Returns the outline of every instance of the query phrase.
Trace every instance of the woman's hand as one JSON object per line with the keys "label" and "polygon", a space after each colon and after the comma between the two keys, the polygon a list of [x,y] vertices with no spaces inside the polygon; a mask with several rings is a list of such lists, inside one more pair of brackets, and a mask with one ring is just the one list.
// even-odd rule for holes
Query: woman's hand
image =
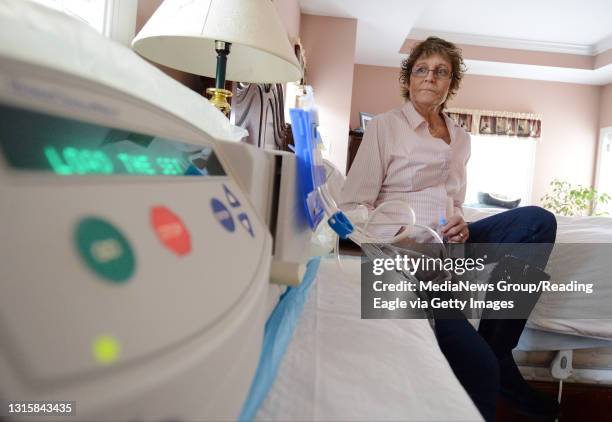
{"label": "woman's hand", "polygon": [[446,225],[442,226],[441,231],[443,236],[447,238],[449,242],[454,243],[465,243],[469,237],[469,232],[468,225],[460,215],[455,215],[450,217]]}

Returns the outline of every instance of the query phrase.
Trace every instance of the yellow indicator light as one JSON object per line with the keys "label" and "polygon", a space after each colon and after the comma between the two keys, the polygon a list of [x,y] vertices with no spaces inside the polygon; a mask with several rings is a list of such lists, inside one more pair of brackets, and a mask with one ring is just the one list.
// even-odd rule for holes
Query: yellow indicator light
{"label": "yellow indicator light", "polygon": [[120,345],[117,339],[111,336],[106,335],[102,335],[95,338],[93,343],[93,347],[92,351],[95,359],[98,363],[105,365],[113,364],[118,360],[120,353]]}

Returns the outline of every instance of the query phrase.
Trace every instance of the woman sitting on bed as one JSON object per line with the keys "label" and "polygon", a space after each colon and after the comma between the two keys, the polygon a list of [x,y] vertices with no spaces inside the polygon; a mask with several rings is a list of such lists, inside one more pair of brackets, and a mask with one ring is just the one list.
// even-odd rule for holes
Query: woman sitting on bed
{"label": "woman sitting on bed", "polygon": [[[497,275],[517,280],[529,273],[539,279],[546,279],[543,272],[556,236],[556,221],[553,214],[537,206],[518,208],[469,224],[464,221],[462,209],[466,191],[466,165],[470,155],[470,135],[443,113],[447,100],[456,93],[464,73],[464,65],[460,50],[453,44],[436,37],[431,37],[415,46],[408,58],[402,62],[400,78],[405,104],[401,107],[377,116],[369,122],[365,135],[346,180],[341,197],[343,209],[363,204],[371,209],[388,200],[403,200],[415,210],[417,223],[437,229],[442,218],[447,222],[440,230],[450,242],[478,244],[511,244],[487,258],[495,263],[509,254],[521,259],[522,268],[496,268]],[[532,389],[522,377],[512,356],[512,350],[517,344],[527,319],[482,319],[477,333],[465,319],[436,320],[435,329],[439,345],[457,377],[487,421],[494,421],[498,394],[507,400],[509,405],[529,414],[554,418],[558,413],[558,404],[552,399]],[[527,243],[551,245],[538,254],[524,248],[510,245]],[[400,209],[384,213],[397,221],[403,221]],[[387,235],[396,234],[398,228],[393,226]]]}

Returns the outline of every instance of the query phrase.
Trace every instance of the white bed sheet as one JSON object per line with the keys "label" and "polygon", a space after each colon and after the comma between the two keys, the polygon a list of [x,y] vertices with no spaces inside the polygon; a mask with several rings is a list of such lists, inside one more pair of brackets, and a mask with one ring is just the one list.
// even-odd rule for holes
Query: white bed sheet
{"label": "white bed sheet", "polygon": [[282,363],[274,385],[256,416],[257,420],[456,420],[467,421],[482,420],[480,414],[456,378],[438,346],[434,333],[426,320],[360,320],[360,259],[344,259],[347,274],[341,274],[332,259],[323,259],[315,283],[312,287],[302,315]]}
{"label": "white bed sheet", "polygon": [[[528,321],[528,327],[546,331],[605,339],[612,339],[612,319],[581,319],[560,317],[563,315],[579,315],[582,309],[608,309],[612,304],[612,257],[605,257],[607,251],[591,248],[572,248],[556,246],[553,250],[547,268],[552,280],[593,282],[594,294],[567,292],[546,292],[542,294]],[[557,216],[557,243],[612,243],[612,217],[573,217]],[[475,221],[505,210],[480,209],[465,208],[465,221]]]}

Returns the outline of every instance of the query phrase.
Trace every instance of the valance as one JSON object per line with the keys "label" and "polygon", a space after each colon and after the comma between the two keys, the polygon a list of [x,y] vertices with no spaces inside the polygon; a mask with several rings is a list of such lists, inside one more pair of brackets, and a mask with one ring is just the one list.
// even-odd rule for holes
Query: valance
{"label": "valance", "polygon": [[445,110],[446,114],[469,133],[483,135],[492,135],[513,136],[537,139],[541,137],[541,116],[537,114],[476,110],[451,108]]}

